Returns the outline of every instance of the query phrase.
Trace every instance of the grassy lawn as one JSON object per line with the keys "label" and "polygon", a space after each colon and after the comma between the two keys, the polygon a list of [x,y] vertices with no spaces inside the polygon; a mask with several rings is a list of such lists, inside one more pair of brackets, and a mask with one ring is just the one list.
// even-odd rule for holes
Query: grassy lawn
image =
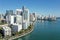
{"label": "grassy lawn", "polygon": [[2,39],[0,39],[0,40],[4,40]]}
{"label": "grassy lawn", "polygon": [[0,23],[0,25],[3,25],[8,23]]}

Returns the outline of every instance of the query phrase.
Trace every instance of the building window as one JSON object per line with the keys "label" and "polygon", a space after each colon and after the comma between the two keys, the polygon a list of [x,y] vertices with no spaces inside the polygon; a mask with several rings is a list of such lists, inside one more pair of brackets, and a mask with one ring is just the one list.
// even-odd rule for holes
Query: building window
{"label": "building window", "polygon": [[14,23],[16,23],[16,17],[14,17]]}

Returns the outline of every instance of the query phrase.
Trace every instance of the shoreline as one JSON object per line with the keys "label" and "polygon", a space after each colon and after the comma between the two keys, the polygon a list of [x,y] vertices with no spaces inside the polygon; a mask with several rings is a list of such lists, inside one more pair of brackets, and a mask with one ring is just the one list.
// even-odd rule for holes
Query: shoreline
{"label": "shoreline", "polygon": [[34,28],[33,25],[31,30],[28,31],[30,32],[27,32],[24,34],[19,35],[15,36],[13,36],[7,40],[13,40],[24,36],[30,34],[33,30]]}

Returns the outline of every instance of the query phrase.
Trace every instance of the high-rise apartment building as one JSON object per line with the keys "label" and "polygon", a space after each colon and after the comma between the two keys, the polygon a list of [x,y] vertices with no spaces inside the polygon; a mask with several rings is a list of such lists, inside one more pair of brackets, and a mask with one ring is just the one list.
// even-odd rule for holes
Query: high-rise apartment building
{"label": "high-rise apartment building", "polygon": [[[29,18],[30,20],[29,15],[29,9],[28,9],[23,6],[22,8],[23,12],[22,11],[23,15],[23,24],[22,24],[24,28],[27,28],[28,28],[29,24]],[[24,25],[28,25],[26,26],[24,27]],[[24,22],[25,21],[27,22]]]}
{"label": "high-rise apartment building", "polygon": [[16,15],[16,23],[21,24],[22,24],[22,16],[20,15]]}
{"label": "high-rise apartment building", "polygon": [[23,12],[23,20],[25,20],[29,21],[29,9],[28,9],[24,7],[22,8]]}
{"label": "high-rise apartment building", "polygon": [[16,14],[18,15],[22,15],[22,9],[16,9]]}
{"label": "high-rise apartment building", "polygon": [[6,15],[13,15],[13,10],[6,10]]}

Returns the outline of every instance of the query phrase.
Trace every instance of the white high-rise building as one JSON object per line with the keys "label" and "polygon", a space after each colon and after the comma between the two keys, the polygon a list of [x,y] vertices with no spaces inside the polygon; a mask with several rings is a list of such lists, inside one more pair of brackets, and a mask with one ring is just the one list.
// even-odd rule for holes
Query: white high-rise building
{"label": "white high-rise building", "polygon": [[29,27],[28,23],[29,25],[28,21],[24,20],[23,23],[23,27],[21,28],[26,29]]}
{"label": "white high-rise building", "polygon": [[6,17],[6,21],[9,25],[10,23],[10,16],[12,15],[7,15]]}
{"label": "white high-rise building", "polygon": [[11,16],[10,19],[10,24],[14,24],[14,16]]}
{"label": "white high-rise building", "polygon": [[22,15],[22,9],[16,9],[16,14],[18,15]]}
{"label": "white high-rise building", "polygon": [[20,32],[22,29],[22,24],[13,24],[12,28],[12,32]]}
{"label": "white high-rise building", "polygon": [[8,15],[13,15],[14,14],[13,10],[6,10],[6,15],[5,13],[6,17]]}
{"label": "white high-rise building", "polygon": [[25,20],[29,21],[29,10],[28,9],[24,9],[23,14],[23,20]]}
{"label": "white high-rise building", "polygon": [[6,18],[8,24],[12,24],[16,23],[16,16],[14,15],[7,15]]}
{"label": "white high-rise building", "polygon": [[30,14],[30,21],[35,21],[35,18],[33,14]]}
{"label": "white high-rise building", "polygon": [[17,23],[18,24],[22,24],[22,16],[20,15],[11,15],[6,17],[7,23],[12,24]]}
{"label": "white high-rise building", "polygon": [[22,24],[22,16],[20,15],[16,15],[16,23],[21,24]]}
{"label": "white high-rise building", "polygon": [[[29,25],[30,25],[29,20],[30,22],[29,18],[30,20],[29,15],[30,17],[29,13],[29,9],[28,9],[23,6],[22,11],[23,9],[23,22],[25,19],[28,24],[25,25]],[[27,26],[25,27],[29,28]]]}

